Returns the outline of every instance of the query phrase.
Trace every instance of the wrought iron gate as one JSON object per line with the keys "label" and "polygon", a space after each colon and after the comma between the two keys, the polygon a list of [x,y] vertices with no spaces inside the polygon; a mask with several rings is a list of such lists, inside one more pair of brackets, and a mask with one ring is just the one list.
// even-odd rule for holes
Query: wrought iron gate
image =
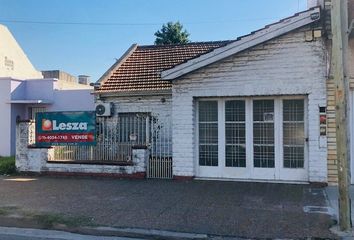
{"label": "wrought iron gate", "polygon": [[171,179],[173,177],[172,168],[172,133],[171,122],[170,120],[166,121],[162,121],[156,118],[152,118],[150,122],[151,127],[150,128],[151,139],[150,150],[150,154],[149,161],[147,165],[147,178]]}

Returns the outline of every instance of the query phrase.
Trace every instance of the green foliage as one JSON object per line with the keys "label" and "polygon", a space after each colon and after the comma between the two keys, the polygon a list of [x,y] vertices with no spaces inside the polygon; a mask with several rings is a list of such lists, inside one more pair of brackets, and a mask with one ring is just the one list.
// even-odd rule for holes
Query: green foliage
{"label": "green foliage", "polygon": [[18,210],[18,207],[14,206],[1,206],[0,209],[0,216],[8,215],[12,213],[17,210]]}
{"label": "green foliage", "polygon": [[55,226],[55,225],[62,224],[68,227],[92,226],[95,226],[92,219],[91,219],[87,217],[71,217],[60,214],[50,213],[46,213],[48,214],[37,214],[33,216],[33,219],[37,221],[40,224],[47,228],[51,228]]}
{"label": "green foliage", "polygon": [[0,157],[0,174],[4,175],[5,174],[7,175],[16,173],[15,158],[13,157]]}
{"label": "green foliage", "polygon": [[154,35],[156,36],[155,43],[156,45],[177,44],[182,44],[190,42],[191,41],[187,38],[189,37],[189,33],[185,30],[183,30],[183,25],[178,22],[175,23],[171,22],[166,23],[168,24],[163,24],[162,28],[156,32],[155,33]]}

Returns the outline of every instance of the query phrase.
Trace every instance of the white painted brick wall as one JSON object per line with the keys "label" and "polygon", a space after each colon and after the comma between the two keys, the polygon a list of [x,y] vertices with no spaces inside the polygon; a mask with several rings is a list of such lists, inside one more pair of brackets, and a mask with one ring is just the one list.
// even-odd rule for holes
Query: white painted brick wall
{"label": "white painted brick wall", "polygon": [[173,113],[173,164],[174,175],[185,176],[196,176],[196,157],[194,110],[194,98],[211,96],[215,97],[236,96],[304,95],[308,95],[309,173],[309,182],[327,182],[326,148],[319,148],[319,106],[326,106],[326,52],[324,43],[321,39],[311,42],[305,42],[305,35],[304,30],[298,30],[236,55],[193,72],[175,81],[173,87],[173,101],[172,105]]}
{"label": "white painted brick wall", "polygon": [[137,173],[146,172],[146,169],[148,157],[149,154],[147,149],[133,149],[133,165],[129,166],[109,165],[85,164],[74,164],[52,163],[47,163],[46,160],[41,168],[41,171],[48,172],[54,172],[75,173],[84,173],[115,174],[133,174]]}
{"label": "white painted brick wall", "polygon": [[[157,120],[154,124],[153,131],[152,135],[154,136],[155,142],[154,146],[151,146],[151,154],[157,156],[172,156],[172,131],[171,127],[172,123],[172,94],[164,94],[166,95],[146,96],[139,96],[123,97],[119,96],[115,97],[108,97],[103,100],[106,102],[114,102],[114,115],[106,120],[109,121],[111,120],[116,121],[119,113],[136,112],[149,113]],[[150,145],[154,145],[151,142]]]}
{"label": "white painted brick wall", "polygon": [[98,173],[102,174],[106,173],[113,174],[132,174],[146,172],[146,168],[149,155],[149,149],[132,149],[133,160],[132,158],[133,164],[125,166],[115,165],[82,164],[70,164],[47,162],[49,160],[53,160],[54,150],[53,148],[28,148],[29,138],[29,129],[32,125],[28,123],[21,123],[17,125],[16,152],[16,166],[19,172],[52,172],[75,173]]}
{"label": "white painted brick wall", "polygon": [[[114,117],[116,117],[117,113],[134,112],[151,112],[154,116],[158,116],[161,118],[170,118],[172,113],[171,104],[172,99],[171,95],[163,95],[159,96],[147,96],[125,97],[108,97],[104,98],[104,102],[114,102]],[[164,98],[165,100],[164,102],[160,99]]]}

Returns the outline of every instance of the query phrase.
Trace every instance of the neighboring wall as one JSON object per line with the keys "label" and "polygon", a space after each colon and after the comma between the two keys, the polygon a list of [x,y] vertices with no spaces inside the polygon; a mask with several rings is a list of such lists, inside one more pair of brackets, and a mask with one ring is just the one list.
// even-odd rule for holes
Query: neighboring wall
{"label": "neighboring wall", "polygon": [[83,90],[55,90],[54,93],[54,100],[53,104],[47,107],[47,111],[95,111],[94,97],[90,90],[86,90],[82,89]]}
{"label": "neighboring wall", "polygon": [[77,78],[74,76],[63,71],[57,70],[49,70],[47,71],[42,71],[43,77],[46,78],[55,78],[61,81],[67,82],[70,83],[77,83]]}
{"label": "neighboring wall", "polygon": [[278,95],[308,95],[309,170],[310,182],[327,182],[327,157],[326,142],[320,146],[319,123],[319,106],[326,106],[326,74],[327,66],[325,45],[322,38],[309,42],[305,42],[305,28],[288,34],[260,45],[236,55],[193,72],[174,81],[173,88],[173,149],[174,175],[185,176],[195,176],[196,143],[194,115],[195,116],[194,97],[213,96],[237,96]]}
{"label": "neighboring wall", "polygon": [[[333,77],[329,77],[327,81],[327,124],[328,146],[328,180],[329,184],[334,185],[338,183],[337,157],[336,140],[336,132],[335,109],[335,85]],[[352,105],[354,98],[353,94],[354,88],[354,32],[351,33],[349,40],[348,58],[349,84],[350,92],[348,108],[349,109],[347,117],[348,124],[350,127],[350,134],[354,133],[351,122],[354,116],[353,111],[354,106]],[[354,0],[348,0],[348,8],[349,24],[353,18],[354,20]],[[328,50],[331,51],[332,46],[331,44],[330,21],[326,22],[328,32]],[[329,21],[330,19],[330,0],[326,0],[326,10]],[[354,150],[353,146],[354,136],[351,136],[350,151]],[[354,161],[354,153],[351,151],[351,165]],[[351,171],[353,176],[354,170],[354,166],[351,166]],[[354,184],[354,178],[350,181]]]}
{"label": "neighboring wall", "polygon": [[[0,78],[0,113],[2,117],[0,119],[0,130],[1,134],[0,145],[0,155],[6,156],[15,154],[15,136],[16,118],[25,119],[29,117],[28,109],[31,107],[37,107],[46,108],[47,111],[94,111],[94,97],[91,93],[92,89],[66,90],[61,90],[55,89],[56,84],[56,80],[50,79],[41,79],[19,80],[8,78]],[[27,104],[25,100],[41,100],[50,104]],[[11,100],[23,101],[23,103],[10,103]]]}
{"label": "neighboring wall", "polygon": [[27,100],[44,100],[52,104],[46,105],[47,111],[94,111],[94,97],[92,93],[92,88],[86,89],[67,89],[63,90],[57,88],[57,80],[49,79],[34,79],[32,80],[21,81],[22,85],[24,85],[25,91],[23,94],[12,94],[12,100],[18,100],[16,99]]}
{"label": "neighboring wall", "polygon": [[20,96],[21,98],[19,99],[34,100],[44,100],[52,102],[54,101],[54,96],[53,92],[55,80],[51,79],[30,79],[32,80],[27,80],[22,82],[22,84],[26,86],[25,87],[26,90],[24,95]]}
{"label": "neighboring wall", "polygon": [[44,78],[53,78],[58,79],[55,84],[55,88],[60,90],[73,89],[90,89],[94,90],[92,89],[94,88],[87,84],[82,84],[78,83],[78,81],[76,77],[69,74],[63,71],[57,70],[51,70],[47,71],[42,71]]}
{"label": "neighboring wall", "polygon": [[10,155],[11,133],[10,124],[11,126],[11,105],[7,103],[10,99],[11,85],[11,80],[0,79],[0,115],[1,113],[0,122],[0,130],[1,134],[0,143],[0,156],[6,156]]}
{"label": "neighboring wall", "polygon": [[39,78],[43,78],[41,72],[37,71],[33,66],[26,55],[10,32],[6,26],[0,24],[0,40],[1,38],[0,45],[0,77],[8,77],[22,79]]}
{"label": "neighboring wall", "polygon": [[74,83],[62,81],[59,80],[56,84],[56,89],[61,90],[79,89],[89,89],[93,91],[93,87],[92,87],[89,85],[82,84],[76,83]]}

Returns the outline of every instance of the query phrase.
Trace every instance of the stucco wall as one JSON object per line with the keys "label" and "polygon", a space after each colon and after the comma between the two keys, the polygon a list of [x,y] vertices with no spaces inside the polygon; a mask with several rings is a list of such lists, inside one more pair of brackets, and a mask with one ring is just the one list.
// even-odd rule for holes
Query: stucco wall
{"label": "stucco wall", "polygon": [[41,73],[34,68],[32,64],[29,60],[26,55],[10,32],[6,26],[0,24],[0,40],[1,38],[0,45],[0,77],[9,77],[22,79],[39,78],[43,77]]}
{"label": "stucco wall", "polygon": [[93,87],[92,87],[89,85],[82,84],[76,83],[67,82],[59,80],[58,82],[57,80],[56,88],[60,90],[77,89],[89,89],[93,91]]}
{"label": "stucco wall", "polygon": [[95,111],[94,96],[90,93],[93,91],[89,90],[53,90],[54,98],[53,104],[49,105],[48,104],[47,110],[50,111]]}
{"label": "stucco wall", "polygon": [[1,113],[0,122],[0,130],[1,134],[0,143],[0,156],[8,156],[12,153],[10,153],[11,133],[10,127],[11,121],[11,105],[7,103],[10,99],[11,86],[11,82],[9,79],[5,80],[6,79],[1,79],[0,82],[0,115]]}
{"label": "stucco wall", "polygon": [[52,79],[30,79],[32,80],[22,81],[24,82],[22,83],[26,85],[26,91],[25,96],[22,96],[22,99],[34,100],[38,100],[38,99],[42,100],[53,101],[54,99],[54,82],[56,82]]}
{"label": "stucco wall", "polygon": [[326,106],[326,51],[322,39],[310,42],[305,42],[305,28],[270,41],[191,73],[174,81],[173,88],[173,153],[174,175],[195,176],[196,146],[194,119],[194,97],[214,96],[220,97],[227,96],[259,96],[282,95],[308,95],[308,101],[309,171],[309,181],[316,182],[327,182],[326,145],[320,147],[319,122],[319,106]]}
{"label": "stucco wall", "polygon": [[[55,89],[56,80],[52,79],[40,79],[22,80],[7,78],[0,78],[0,113],[2,117],[0,119],[0,129],[2,137],[0,141],[0,156],[15,155],[15,133],[16,119],[18,115],[21,119],[25,119],[29,118],[28,107],[45,107],[49,111],[94,111],[94,97],[91,93],[92,89],[64,90]],[[15,103],[10,104],[10,100],[43,100],[51,104],[37,104]]]}

